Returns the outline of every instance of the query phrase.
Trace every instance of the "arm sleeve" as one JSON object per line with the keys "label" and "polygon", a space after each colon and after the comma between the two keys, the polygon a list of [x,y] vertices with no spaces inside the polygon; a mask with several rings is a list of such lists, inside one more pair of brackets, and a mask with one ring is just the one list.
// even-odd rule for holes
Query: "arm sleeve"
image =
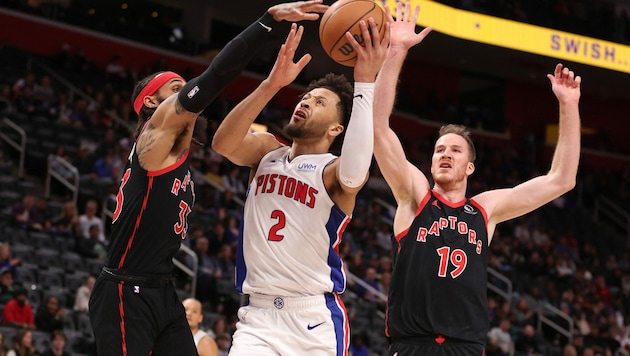
{"label": "arm sleeve", "polygon": [[260,19],[253,23],[228,43],[212,61],[209,67],[199,76],[188,81],[179,93],[178,98],[184,109],[193,112],[201,112],[213,101],[226,86],[236,79],[257,51],[261,48],[273,26],[277,23],[267,11]]}
{"label": "arm sleeve", "polygon": [[361,186],[365,181],[371,164],[374,146],[373,123],[373,107],[374,83],[355,83],[354,88],[354,95],[352,111],[341,151],[339,171],[339,179],[343,185],[354,188]]}

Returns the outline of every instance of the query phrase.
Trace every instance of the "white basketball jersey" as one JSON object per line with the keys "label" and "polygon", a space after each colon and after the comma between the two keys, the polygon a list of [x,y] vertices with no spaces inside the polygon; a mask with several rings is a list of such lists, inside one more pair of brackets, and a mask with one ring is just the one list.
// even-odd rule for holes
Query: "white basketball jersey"
{"label": "white basketball jersey", "polygon": [[345,291],[346,278],[338,251],[342,233],[350,219],[330,198],[323,182],[323,170],[337,157],[329,153],[321,154],[301,155],[289,161],[290,147],[284,146],[266,154],[261,161],[249,188],[244,210],[241,240],[238,246],[236,274],[236,286],[239,292],[247,294],[255,293],[284,296],[302,296]]}
{"label": "white basketball jersey", "polygon": [[203,331],[200,329],[199,328],[195,334],[193,334],[193,336],[194,342],[197,347],[199,343],[202,338],[208,335],[205,331]]}

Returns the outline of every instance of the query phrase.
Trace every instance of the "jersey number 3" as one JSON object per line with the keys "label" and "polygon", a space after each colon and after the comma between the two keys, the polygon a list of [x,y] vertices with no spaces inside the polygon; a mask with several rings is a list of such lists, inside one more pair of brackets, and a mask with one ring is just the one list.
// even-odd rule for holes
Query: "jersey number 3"
{"label": "jersey number 3", "polygon": [[268,240],[271,241],[280,241],[284,239],[284,235],[277,233],[286,226],[286,217],[283,211],[279,210],[274,210],[271,214],[271,218],[278,221],[269,229]]}
{"label": "jersey number 3", "polygon": [[451,253],[450,247],[445,246],[438,249],[437,248],[437,252],[440,257],[440,263],[438,272],[438,276],[443,278],[446,277],[448,268],[449,262],[456,267],[450,274],[452,277],[454,279],[461,275],[464,271],[467,265],[467,256],[464,250],[458,249],[454,249]]}

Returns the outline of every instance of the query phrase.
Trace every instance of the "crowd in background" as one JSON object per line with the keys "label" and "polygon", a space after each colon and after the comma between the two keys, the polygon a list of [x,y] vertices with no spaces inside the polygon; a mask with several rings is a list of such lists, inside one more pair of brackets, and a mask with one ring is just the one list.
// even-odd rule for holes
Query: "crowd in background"
{"label": "crowd in background", "polygon": [[[630,354],[630,253],[615,229],[592,222],[590,213],[602,191],[621,199],[628,197],[629,171],[617,172],[581,167],[578,188],[537,211],[498,227],[491,245],[490,267],[508,277],[514,285],[511,300],[490,292],[488,305],[492,326],[488,341],[487,355],[506,355],[513,349],[517,355],[547,354],[548,350],[561,350],[562,355],[595,355]],[[69,239],[71,249],[86,259],[103,260],[107,246],[109,220],[102,218],[102,208],[113,209],[118,181],[133,142],[135,119],[129,112],[132,86],[135,80],[168,64],[158,61],[153,69],[120,68],[115,55],[107,68],[95,68],[89,59],[70,48],[62,48],[57,58],[46,59],[87,96],[71,95],[69,90],[56,84],[45,71],[24,68],[9,82],[0,80],[0,107],[8,117],[42,117],[42,123],[87,133],[76,145],[59,142],[44,153],[59,156],[79,169],[81,190],[78,203],[73,202],[62,186],[53,186],[53,197],[60,200],[60,205],[44,198],[40,189],[24,190],[3,216],[1,224],[31,232],[46,232]],[[241,205],[247,186],[248,171],[233,165],[207,146],[193,150],[191,160],[197,195],[195,210],[190,216],[188,238],[183,242],[195,251],[200,262],[196,296],[204,304],[204,312],[214,317],[204,324],[224,346],[234,329],[237,308],[241,300],[233,288],[235,250],[240,234]],[[346,269],[377,291],[387,294],[391,269],[391,209],[374,198],[393,204],[392,197],[377,167],[373,165],[370,180],[359,196],[352,220],[345,232],[340,250]],[[476,137],[478,155],[477,170],[470,179],[470,193],[498,187],[511,186],[539,173],[535,145],[530,142],[490,143]],[[64,338],[58,332],[64,309],[85,314],[91,281],[87,280],[62,303],[54,298],[43,301],[31,312],[33,318],[13,320],[3,313],[2,322],[24,330],[16,334],[16,347],[29,348],[28,331],[48,331],[52,341]],[[9,241],[4,236],[0,248],[0,302],[5,310],[27,306],[22,278],[15,268],[23,262],[11,254]],[[384,302],[360,283],[350,282],[345,297],[351,319],[360,314],[361,307],[383,312]],[[547,326],[539,327],[539,311],[547,303],[566,313],[576,324],[571,340]],[[409,160],[423,170],[428,170],[433,141],[404,142]],[[218,124],[233,103],[220,98],[204,113],[210,120],[206,142],[210,141]],[[462,1],[452,5],[482,9],[505,9],[493,14],[498,16],[517,9],[517,4],[490,7],[490,1]],[[281,125],[285,113],[270,106],[261,120]],[[359,330],[353,338],[354,348],[370,347],[370,333]],[[2,167],[14,168],[15,159],[6,146],[2,146]],[[191,291],[190,279],[180,274],[179,287]],[[542,22],[527,10],[520,21]],[[191,259],[184,254],[177,257],[190,266]],[[536,15],[558,17],[555,11],[547,14],[537,10]],[[563,1],[554,1],[554,9],[561,9]],[[609,8],[609,2],[597,1],[604,8]],[[565,320],[556,320],[559,325],[567,325]],[[37,173],[38,166],[26,166]],[[6,48],[0,58],[6,60]],[[62,176],[64,167],[57,168]],[[6,348],[10,340],[3,340]]]}

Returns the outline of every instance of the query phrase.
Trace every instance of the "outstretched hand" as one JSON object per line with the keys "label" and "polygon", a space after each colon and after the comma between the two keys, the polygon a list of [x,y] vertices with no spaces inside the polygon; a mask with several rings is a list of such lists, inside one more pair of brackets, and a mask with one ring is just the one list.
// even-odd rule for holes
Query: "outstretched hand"
{"label": "outstretched hand", "polygon": [[581,76],[575,76],[574,72],[565,67],[560,63],[558,63],[555,68],[554,74],[546,74],[552,85],[552,90],[560,102],[578,102],[581,94],[580,88],[581,82]]}
{"label": "outstretched hand", "polygon": [[345,36],[352,46],[357,54],[357,60],[354,69],[354,80],[357,82],[374,82],[377,74],[381,67],[386,57],[390,38],[390,31],[388,22],[384,24],[385,28],[383,38],[380,38],[378,27],[374,19],[370,17],[368,21],[370,29],[363,19],[359,24],[363,39],[363,44],[359,44],[350,32],[346,32]]}
{"label": "outstretched hand", "polygon": [[313,21],[318,20],[320,16],[319,13],[323,13],[327,10],[329,6],[322,3],[322,0],[312,0],[308,1],[300,1],[280,4],[270,7],[268,11],[273,16],[274,20],[279,21],[285,20],[291,22],[296,22],[304,20],[308,20]]}
{"label": "outstretched hand", "polygon": [[416,6],[412,14],[410,2],[406,2],[404,6],[402,2],[398,2],[396,10],[396,20],[392,18],[391,9],[387,6],[385,7],[386,13],[389,20],[391,31],[391,39],[390,46],[393,48],[400,48],[406,51],[410,48],[423,41],[426,36],[433,30],[433,27],[428,27],[424,29],[419,33],[415,33],[415,28],[421,7]]}
{"label": "outstretched hand", "polygon": [[267,80],[272,87],[281,88],[292,83],[305,66],[309,63],[312,58],[310,54],[304,54],[296,64],[294,61],[295,52],[302,38],[304,29],[302,25],[298,27],[294,22],[284,43],[280,49],[276,60]]}

